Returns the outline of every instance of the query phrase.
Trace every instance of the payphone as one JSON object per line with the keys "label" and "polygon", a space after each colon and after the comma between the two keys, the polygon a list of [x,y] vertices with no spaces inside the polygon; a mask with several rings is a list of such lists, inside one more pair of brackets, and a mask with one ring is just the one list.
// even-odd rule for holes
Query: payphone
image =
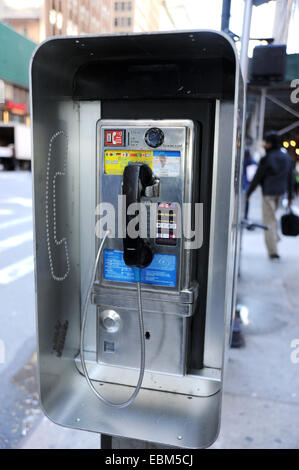
{"label": "payphone", "polygon": [[206,448],[216,439],[219,431],[225,354],[228,347],[232,313],[234,309],[238,253],[240,172],[242,151],[243,101],[243,84],[235,48],[230,38],[222,33],[211,31],[182,31],[184,32],[53,38],[39,46],[32,60],[31,77],[35,234],[35,267],[38,338],[38,367],[41,405],[48,418],[63,426],[188,448]]}
{"label": "payphone", "polygon": [[[185,374],[188,366],[191,318],[196,306],[198,287],[196,276],[197,249],[186,247],[188,241],[184,241],[183,219],[193,213],[197,207],[199,192],[194,175],[198,172],[195,146],[198,130],[195,122],[184,120],[158,120],[154,121],[138,120],[100,120],[97,124],[97,176],[96,191],[97,207],[109,203],[115,214],[122,213],[120,193],[125,198],[124,237],[109,237],[108,226],[105,233],[105,245],[101,243],[96,262],[97,266],[103,249],[103,259],[92,280],[90,292],[97,307],[97,360],[100,365],[136,368],[139,363],[140,377],[146,372],[171,373],[181,377]],[[82,328],[81,355],[82,368],[91,387],[91,383],[84,362],[84,328]],[[130,225],[136,217],[140,230],[133,239],[129,234]],[[120,404],[108,402],[92,387],[95,394],[107,404],[120,407],[130,404],[130,400]],[[152,300],[152,306],[142,309],[140,289],[141,283],[143,298]],[[115,379],[116,383],[127,383],[126,368]],[[133,205],[142,201],[144,205],[137,218]],[[139,347],[140,361],[136,362],[138,355],[137,335],[140,335]],[[123,229],[116,216],[112,223]],[[139,302],[136,297],[134,282],[137,282]],[[131,301],[130,308],[123,306],[127,301]],[[83,316],[84,326],[87,307],[87,303]],[[139,313],[139,328],[135,323]],[[194,228],[200,233],[202,226]],[[142,384],[140,378],[137,389]]]}

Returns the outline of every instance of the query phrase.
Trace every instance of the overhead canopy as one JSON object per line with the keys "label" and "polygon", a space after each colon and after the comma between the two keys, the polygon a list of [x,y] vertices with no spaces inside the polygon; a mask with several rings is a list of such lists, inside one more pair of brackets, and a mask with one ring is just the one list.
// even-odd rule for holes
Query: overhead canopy
{"label": "overhead canopy", "polygon": [[[291,81],[299,77],[299,54],[291,54],[287,56],[287,66],[285,78],[283,82],[274,83],[268,86],[267,87],[267,95],[265,113],[265,131],[272,130],[282,130],[287,128],[297,121],[299,122],[299,115],[297,117],[293,114],[279,105],[279,101],[284,106],[290,108],[299,114],[299,103],[292,103],[291,98],[291,94],[294,88],[291,88]],[[253,112],[255,104],[259,101],[262,87],[249,84],[248,89],[248,110],[249,114]],[[284,136],[299,134],[299,124],[298,126],[285,133]]]}
{"label": "overhead canopy", "polygon": [[37,44],[28,39],[15,31],[3,23],[0,22],[0,78],[21,86],[28,88],[29,86],[29,68],[31,56]]}

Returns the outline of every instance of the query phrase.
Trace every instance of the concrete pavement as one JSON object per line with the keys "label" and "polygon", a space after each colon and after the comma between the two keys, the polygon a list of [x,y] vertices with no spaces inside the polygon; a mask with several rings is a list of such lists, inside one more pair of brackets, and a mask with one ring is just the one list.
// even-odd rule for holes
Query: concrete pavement
{"label": "concrete pavement", "polygon": [[[249,310],[249,324],[242,327],[245,337],[246,347],[238,350],[234,349],[230,351],[226,376],[222,426],[219,438],[213,448],[299,448],[299,362],[294,364],[291,359],[291,353],[295,351],[291,346],[292,341],[299,338],[299,237],[283,237],[279,247],[281,258],[279,262],[270,261],[267,257],[263,241],[263,233],[258,230],[254,232],[245,231],[243,250],[242,273],[239,285],[239,302],[246,305]],[[250,209],[250,216],[255,220],[261,220],[260,194],[258,191],[253,197]],[[295,205],[299,206],[298,199]]]}

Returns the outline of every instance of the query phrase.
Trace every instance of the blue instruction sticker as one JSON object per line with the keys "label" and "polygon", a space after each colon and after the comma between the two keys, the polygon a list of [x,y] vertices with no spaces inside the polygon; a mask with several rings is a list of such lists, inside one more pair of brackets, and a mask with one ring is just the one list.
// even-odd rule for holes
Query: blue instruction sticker
{"label": "blue instruction sticker", "polygon": [[[177,264],[175,255],[163,254],[155,254],[152,262],[148,267],[141,270],[141,282],[147,284],[151,284],[170,287],[176,287],[176,274]],[[121,282],[135,282],[133,269],[125,264],[123,260],[123,252],[114,250],[104,250],[104,279]]]}
{"label": "blue instruction sticker", "polygon": [[181,156],[181,152],[179,151],[170,151],[160,150],[156,150],[153,152],[153,156],[155,157],[159,157],[163,156],[168,157],[179,157]]}

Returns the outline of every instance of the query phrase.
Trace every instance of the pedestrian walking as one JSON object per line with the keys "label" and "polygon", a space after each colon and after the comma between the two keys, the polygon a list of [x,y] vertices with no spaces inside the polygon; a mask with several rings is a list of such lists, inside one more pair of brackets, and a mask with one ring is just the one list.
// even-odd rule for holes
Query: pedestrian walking
{"label": "pedestrian walking", "polygon": [[283,195],[288,192],[289,207],[292,203],[294,184],[293,171],[291,159],[286,150],[281,148],[280,138],[276,132],[272,131],[266,134],[264,140],[264,146],[266,154],[260,161],[255,175],[246,193],[247,200],[256,188],[261,184],[263,196],[262,208],[263,216],[263,222],[269,229],[265,231],[265,242],[270,259],[279,259],[278,249],[277,244],[280,239],[278,235],[276,213]]}

